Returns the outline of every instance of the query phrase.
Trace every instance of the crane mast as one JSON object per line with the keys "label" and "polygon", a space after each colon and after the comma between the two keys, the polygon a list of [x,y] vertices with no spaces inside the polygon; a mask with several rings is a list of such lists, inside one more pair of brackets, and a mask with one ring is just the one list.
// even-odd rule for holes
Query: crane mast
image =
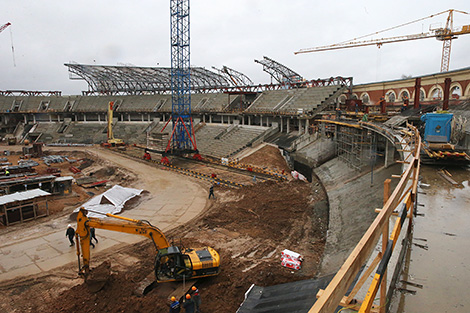
{"label": "crane mast", "polygon": [[[354,39],[336,44],[304,49],[294,52],[294,54],[298,54],[333,50],[366,46],[375,45],[380,48],[383,44],[431,38],[435,38],[440,41],[443,41],[443,45],[441,63],[441,73],[449,70],[451,46],[453,39],[457,39],[459,35],[470,34],[470,25],[466,25],[454,30],[453,25],[453,15],[454,11],[459,13],[468,14],[467,12],[450,9],[433,15],[400,25]],[[445,27],[436,29],[428,32],[399,36],[367,40],[357,40],[359,39],[377,34],[404,26],[420,21],[440,15],[446,13],[448,13]]]}
{"label": "crane mast", "polygon": [[171,81],[172,103],[172,114],[171,118],[173,129],[165,152],[184,153],[197,151],[191,115],[190,62],[190,30],[189,15],[190,11],[189,0],[170,0],[171,62]]}

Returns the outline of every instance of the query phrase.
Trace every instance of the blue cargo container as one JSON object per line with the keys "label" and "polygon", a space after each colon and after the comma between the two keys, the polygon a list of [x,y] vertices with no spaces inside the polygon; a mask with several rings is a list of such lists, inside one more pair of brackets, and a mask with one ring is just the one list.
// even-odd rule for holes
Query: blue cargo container
{"label": "blue cargo container", "polygon": [[453,113],[427,113],[420,117],[422,121],[425,122],[424,141],[430,143],[430,142],[439,143],[446,143],[450,142],[451,132],[451,122],[453,117]]}

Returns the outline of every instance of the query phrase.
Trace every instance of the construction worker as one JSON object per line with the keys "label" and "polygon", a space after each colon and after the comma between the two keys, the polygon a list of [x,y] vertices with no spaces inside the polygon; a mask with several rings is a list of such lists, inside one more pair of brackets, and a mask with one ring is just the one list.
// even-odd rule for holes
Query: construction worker
{"label": "construction worker", "polygon": [[68,224],[68,227],[66,233],[66,238],[67,236],[70,242],[70,247],[74,245],[74,241],[75,231],[71,224]]}
{"label": "construction worker", "polygon": [[183,308],[184,308],[186,313],[195,313],[195,304],[190,295],[191,294],[186,294],[185,298],[186,298],[183,303]]}
{"label": "construction worker", "polygon": [[191,295],[193,300],[195,304],[195,309],[197,313],[199,313],[200,312],[201,298],[199,294],[199,291],[197,287],[196,286],[192,286],[190,294]]}
{"label": "construction worker", "polygon": [[336,119],[339,120],[341,119],[341,112],[342,114],[340,107],[337,107],[336,110]]}
{"label": "construction worker", "polygon": [[5,175],[8,176],[10,176],[10,173],[8,169],[5,170]]}
{"label": "construction worker", "polygon": [[211,199],[211,195],[215,200],[214,190],[214,186],[212,185],[209,190],[209,197],[207,198]]}
{"label": "construction worker", "polygon": [[403,112],[407,110],[409,104],[409,100],[407,96],[405,96],[407,95],[403,96],[402,101],[403,99],[403,105],[401,109],[401,112]]}
{"label": "construction worker", "polygon": [[169,313],[179,313],[181,309],[179,301],[173,296],[171,297],[171,301]]}

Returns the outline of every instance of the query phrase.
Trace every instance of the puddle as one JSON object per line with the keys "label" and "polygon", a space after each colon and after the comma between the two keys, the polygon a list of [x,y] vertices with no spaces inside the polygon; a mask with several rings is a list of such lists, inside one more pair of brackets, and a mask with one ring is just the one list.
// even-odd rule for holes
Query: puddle
{"label": "puddle", "polygon": [[[437,175],[438,168],[422,166],[423,183],[431,185],[420,190],[426,194],[418,194],[418,202],[425,205],[418,208],[418,212],[425,214],[415,219],[413,243],[409,252],[405,258],[404,272],[399,279],[404,281],[422,285],[422,289],[409,285],[398,284],[397,287],[415,291],[417,293],[397,292],[392,300],[390,312],[460,312],[465,313],[470,312],[470,297],[467,296],[470,277],[470,189],[469,185],[470,171],[466,169],[448,169],[452,174],[452,178],[461,185],[455,187]],[[421,246],[428,246],[425,250]]]}

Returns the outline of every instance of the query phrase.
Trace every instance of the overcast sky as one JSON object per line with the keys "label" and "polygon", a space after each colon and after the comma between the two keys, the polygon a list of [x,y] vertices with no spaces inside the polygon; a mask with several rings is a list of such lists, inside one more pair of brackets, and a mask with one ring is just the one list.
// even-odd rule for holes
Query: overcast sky
{"label": "overcast sky", "polygon": [[[470,0],[427,1],[423,0],[358,0],[354,1],[280,0],[194,0],[190,2],[191,42],[191,65],[209,68],[227,66],[245,74],[256,83],[270,83],[271,79],[254,60],[267,56],[289,67],[307,79],[327,78],[333,76],[353,77],[355,84],[385,80],[398,79],[403,75],[420,75],[439,72],[443,43],[432,38],[385,45],[380,49],[374,46],[295,55],[295,51],[304,48],[333,44],[411,21],[450,9],[470,12]],[[153,66],[170,67],[169,1],[157,0],[82,0],[78,1],[50,0],[3,0],[0,13],[0,26],[9,21],[13,25],[0,34],[0,90],[59,90],[66,94],[79,94],[88,88],[83,80],[70,80],[67,67],[62,64],[72,61],[83,64]],[[450,70],[470,66],[470,34],[461,36],[452,43]],[[379,37],[386,37],[427,32],[430,26],[445,26],[446,14],[393,31],[384,33]],[[454,13],[454,27],[470,24],[470,15]],[[15,67],[11,50],[10,30],[13,36]]]}

